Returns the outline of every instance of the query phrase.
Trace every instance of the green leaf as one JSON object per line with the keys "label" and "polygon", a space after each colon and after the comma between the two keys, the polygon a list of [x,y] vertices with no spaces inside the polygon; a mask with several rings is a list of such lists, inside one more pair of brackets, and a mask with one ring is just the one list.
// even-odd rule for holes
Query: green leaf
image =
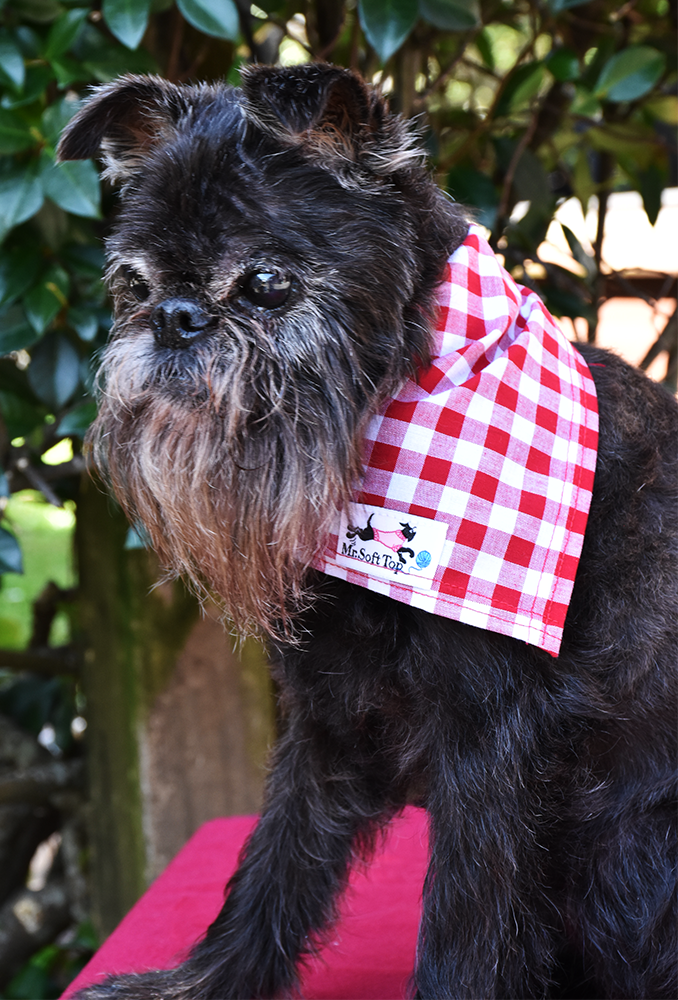
{"label": "green leaf", "polygon": [[360,21],[367,38],[384,64],[401,46],[410,33],[418,18],[419,8],[417,0],[359,0],[359,9]]}
{"label": "green leaf", "polygon": [[82,65],[82,64],[67,56],[52,59],[51,65],[58,83],[60,87],[67,87],[76,81],[85,80],[89,80],[89,74]]}
{"label": "green leaf", "polygon": [[24,437],[42,423],[45,415],[44,409],[38,406],[35,401],[26,400],[8,391],[0,390],[0,409],[10,440],[17,437]]}
{"label": "green leaf", "polygon": [[579,6],[585,3],[589,2],[589,0],[548,0],[547,5],[553,13],[558,13],[564,10]]}
{"label": "green leaf", "polygon": [[71,343],[64,336],[53,334],[40,341],[33,351],[31,363],[28,368],[28,382],[38,398],[50,407],[59,410],[74,393],[79,381],[79,355]]}
{"label": "green leaf", "polygon": [[36,335],[34,328],[28,321],[23,308],[14,304],[0,314],[0,355],[6,355],[11,352],[29,347],[36,341]]}
{"label": "green leaf", "polygon": [[594,91],[596,95],[605,97],[609,100],[617,102],[634,100],[649,92],[661,77],[666,64],[666,56],[653,47],[636,45],[626,48],[614,54],[604,65],[599,77]]}
{"label": "green leaf", "polygon": [[84,277],[92,279],[100,279],[106,263],[104,254],[100,246],[93,244],[72,243],[63,248],[61,255],[63,259],[69,266],[73,270]]}
{"label": "green leaf", "polygon": [[100,197],[99,176],[92,161],[75,161],[58,164],[53,161],[47,152],[43,152],[41,159],[41,179],[45,195],[66,211],[76,215],[92,218],[100,218]]}
{"label": "green leaf", "polygon": [[544,64],[539,61],[533,61],[519,66],[512,72],[498,103],[496,110],[497,117],[506,115],[528,101],[538,92],[544,76]]}
{"label": "green leaf", "polygon": [[24,19],[38,23],[49,23],[55,20],[62,13],[64,9],[61,4],[54,0],[19,0],[19,9],[21,14]]}
{"label": "green leaf", "polygon": [[447,180],[447,190],[458,201],[475,209],[474,215],[480,224],[490,229],[494,227],[499,201],[499,195],[491,179],[469,161],[457,165],[449,172]]}
{"label": "green leaf", "polygon": [[67,273],[56,264],[52,264],[45,272],[38,283],[23,297],[23,304],[28,319],[37,334],[41,335],[60,310],[66,306],[70,283]]}
{"label": "green leaf", "polygon": [[22,118],[14,112],[0,108],[0,154],[9,154],[28,149],[36,145],[37,137],[31,133],[30,128]]}
{"label": "green leaf", "polygon": [[5,108],[15,108],[31,104],[42,97],[49,82],[54,79],[54,72],[50,66],[43,64],[27,66],[23,90],[18,94],[6,93],[2,98],[1,105]]}
{"label": "green leaf", "polygon": [[88,9],[76,8],[65,12],[56,20],[50,30],[45,48],[44,57],[49,61],[57,58],[67,52],[73,44],[88,13]]}
{"label": "green leaf", "polygon": [[68,97],[64,98],[51,104],[43,113],[41,123],[41,129],[42,133],[50,144],[56,146],[59,137],[64,128],[82,104],[79,100]]}
{"label": "green leaf", "polygon": [[555,197],[552,192],[547,173],[538,157],[531,150],[526,149],[520,158],[515,170],[513,185],[520,200],[529,200],[533,208],[537,208],[543,213],[549,213],[555,206]]}
{"label": "green leaf", "polygon": [[666,174],[655,164],[650,164],[649,168],[639,173],[640,191],[643,201],[643,205],[651,225],[655,224],[660,210],[662,193],[667,181]]}
{"label": "green leaf", "polygon": [[586,251],[572,230],[561,222],[561,228],[564,234],[573,257],[584,269],[588,278],[591,279],[595,278],[597,274],[597,268],[594,260]]}
{"label": "green leaf", "polygon": [[0,202],[2,209],[0,216],[0,241],[13,228],[34,215],[41,207],[44,199],[43,190],[38,176],[37,161],[32,161],[26,165],[0,161]]}
{"label": "green leaf", "polygon": [[82,61],[83,68],[99,82],[109,82],[118,76],[127,72],[140,74],[160,72],[158,66],[151,55],[143,49],[139,49],[132,52],[122,49],[118,46],[109,46],[102,49],[93,56],[87,55]]}
{"label": "green leaf", "polygon": [[545,61],[547,68],[558,81],[563,82],[572,81],[578,78],[580,73],[579,59],[575,51],[565,47],[561,47],[553,50],[548,56]]}
{"label": "green leaf", "polygon": [[0,79],[12,85],[19,90],[23,87],[25,76],[25,67],[22,53],[8,32],[4,29],[0,29]]}
{"label": "green leaf", "polygon": [[32,285],[37,277],[41,264],[41,259],[33,247],[20,246],[12,249],[4,249],[0,251],[0,305],[6,305],[16,300]]}
{"label": "green leaf", "polygon": [[581,147],[578,152],[577,159],[571,177],[574,192],[581,205],[584,216],[587,214],[589,201],[592,195],[596,193],[597,189],[597,185],[592,177],[589,159],[590,151],[585,147]]}
{"label": "green leaf", "polygon": [[23,573],[23,565],[21,549],[17,539],[7,529],[0,527],[0,573]]}
{"label": "green leaf", "polygon": [[145,32],[148,22],[151,0],[103,0],[102,13],[105,21],[112,33],[128,48],[133,50],[137,48]]}
{"label": "green leaf", "polygon": [[579,85],[575,85],[575,96],[570,108],[572,114],[584,117],[595,118],[599,117],[602,113],[602,109],[599,101],[591,92],[584,87]]}
{"label": "green leaf", "polygon": [[97,415],[97,406],[94,400],[90,399],[77,405],[66,414],[60,421],[57,427],[57,433],[62,436],[73,436],[82,438]]}
{"label": "green leaf", "polygon": [[238,38],[239,30],[239,23],[238,12],[233,0],[177,0],[177,6],[186,20],[197,29],[209,35],[234,41]]}
{"label": "green leaf", "polygon": [[477,0],[419,0],[419,13],[424,20],[441,30],[454,31],[465,31],[480,25],[480,11]]}
{"label": "green leaf", "polygon": [[98,331],[99,324],[97,314],[91,310],[80,307],[74,307],[69,310],[68,315],[68,320],[71,325],[76,331],[80,339],[86,342],[91,342],[95,338]]}
{"label": "green leaf", "polygon": [[133,526],[129,526],[124,545],[124,550],[150,549],[152,546],[150,538],[142,523],[138,523]]}
{"label": "green leaf", "polygon": [[485,28],[475,37],[475,43],[486,67],[493,71],[496,65],[492,43],[492,39]]}

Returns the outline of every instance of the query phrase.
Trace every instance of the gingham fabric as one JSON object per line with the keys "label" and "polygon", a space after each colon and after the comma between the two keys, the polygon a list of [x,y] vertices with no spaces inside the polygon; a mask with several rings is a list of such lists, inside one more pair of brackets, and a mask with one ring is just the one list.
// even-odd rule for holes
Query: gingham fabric
{"label": "gingham fabric", "polygon": [[433,363],[407,382],[370,422],[365,436],[365,472],[361,492],[351,509],[343,512],[325,551],[313,562],[317,569],[430,612],[514,637],[557,655],[582,545],[593,485],[598,433],[596,392],[589,370],[536,295],[513,282],[475,226],[450,258],[437,296],[439,309]]}

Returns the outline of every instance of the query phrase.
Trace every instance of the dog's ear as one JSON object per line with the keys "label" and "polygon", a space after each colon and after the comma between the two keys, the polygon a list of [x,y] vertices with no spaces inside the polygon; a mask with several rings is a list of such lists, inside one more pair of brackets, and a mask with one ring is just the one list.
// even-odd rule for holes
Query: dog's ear
{"label": "dog's ear", "polygon": [[374,97],[362,80],[348,70],[326,64],[306,64],[284,68],[254,65],[242,71],[242,88],[246,98],[246,108],[269,130],[279,132],[283,130],[298,135],[314,129],[335,129],[348,137],[355,136],[370,126]]}
{"label": "dog's ear", "polygon": [[333,162],[336,168],[358,166],[372,173],[387,174],[416,162],[420,164],[424,157],[416,142],[416,138],[400,117],[389,113],[386,102],[377,90],[351,71],[327,64],[306,64],[286,68],[258,66],[249,67],[242,72],[242,87],[245,97],[245,112],[258,126],[280,138],[294,141],[302,147],[307,155],[327,165]]}
{"label": "dog's ear", "polygon": [[106,176],[114,182],[126,179],[136,172],[150,150],[175,124],[187,108],[181,89],[158,77],[127,75],[109,84],[98,87],[65,128],[57,148],[57,157],[59,161],[85,159],[101,154],[106,166]]}

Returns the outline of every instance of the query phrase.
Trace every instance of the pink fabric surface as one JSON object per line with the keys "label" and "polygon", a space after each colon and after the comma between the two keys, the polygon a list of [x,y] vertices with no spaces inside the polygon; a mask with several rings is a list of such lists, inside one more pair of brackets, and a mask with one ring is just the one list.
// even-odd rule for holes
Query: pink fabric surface
{"label": "pink fabric surface", "polygon": [[[424,810],[408,808],[392,822],[383,844],[369,866],[360,866],[352,873],[349,888],[341,904],[340,918],[321,954],[309,964],[302,978],[302,995],[308,1000],[397,1000],[407,995],[408,981],[413,969],[418,924],[421,910],[421,892],[427,864],[427,824]],[[111,974],[169,967],[177,964],[220,911],[225,882],[234,871],[242,844],[257,820],[254,816],[215,819],[203,825],[125,918],[67,990],[61,1000],[71,996],[79,988]]]}

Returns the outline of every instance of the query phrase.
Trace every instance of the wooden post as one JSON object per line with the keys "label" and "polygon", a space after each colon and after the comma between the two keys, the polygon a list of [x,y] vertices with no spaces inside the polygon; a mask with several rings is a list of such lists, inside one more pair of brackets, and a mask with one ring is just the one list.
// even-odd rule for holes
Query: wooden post
{"label": "wooden post", "polygon": [[86,702],[90,803],[92,915],[102,937],[108,934],[199,825],[214,816],[257,811],[261,800],[265,759],[273,732],[273,704],[265,654],[257,644],[247,643],[239,653],[211,607],[203,615],[195,598],[178,582],[153,588],[159,574],[156,558],[145,550],[124,550],[127,520],[95,482],[85,480],[79,497],[76,539],[80,578],[81,627],[84,645],[83,686]]}

